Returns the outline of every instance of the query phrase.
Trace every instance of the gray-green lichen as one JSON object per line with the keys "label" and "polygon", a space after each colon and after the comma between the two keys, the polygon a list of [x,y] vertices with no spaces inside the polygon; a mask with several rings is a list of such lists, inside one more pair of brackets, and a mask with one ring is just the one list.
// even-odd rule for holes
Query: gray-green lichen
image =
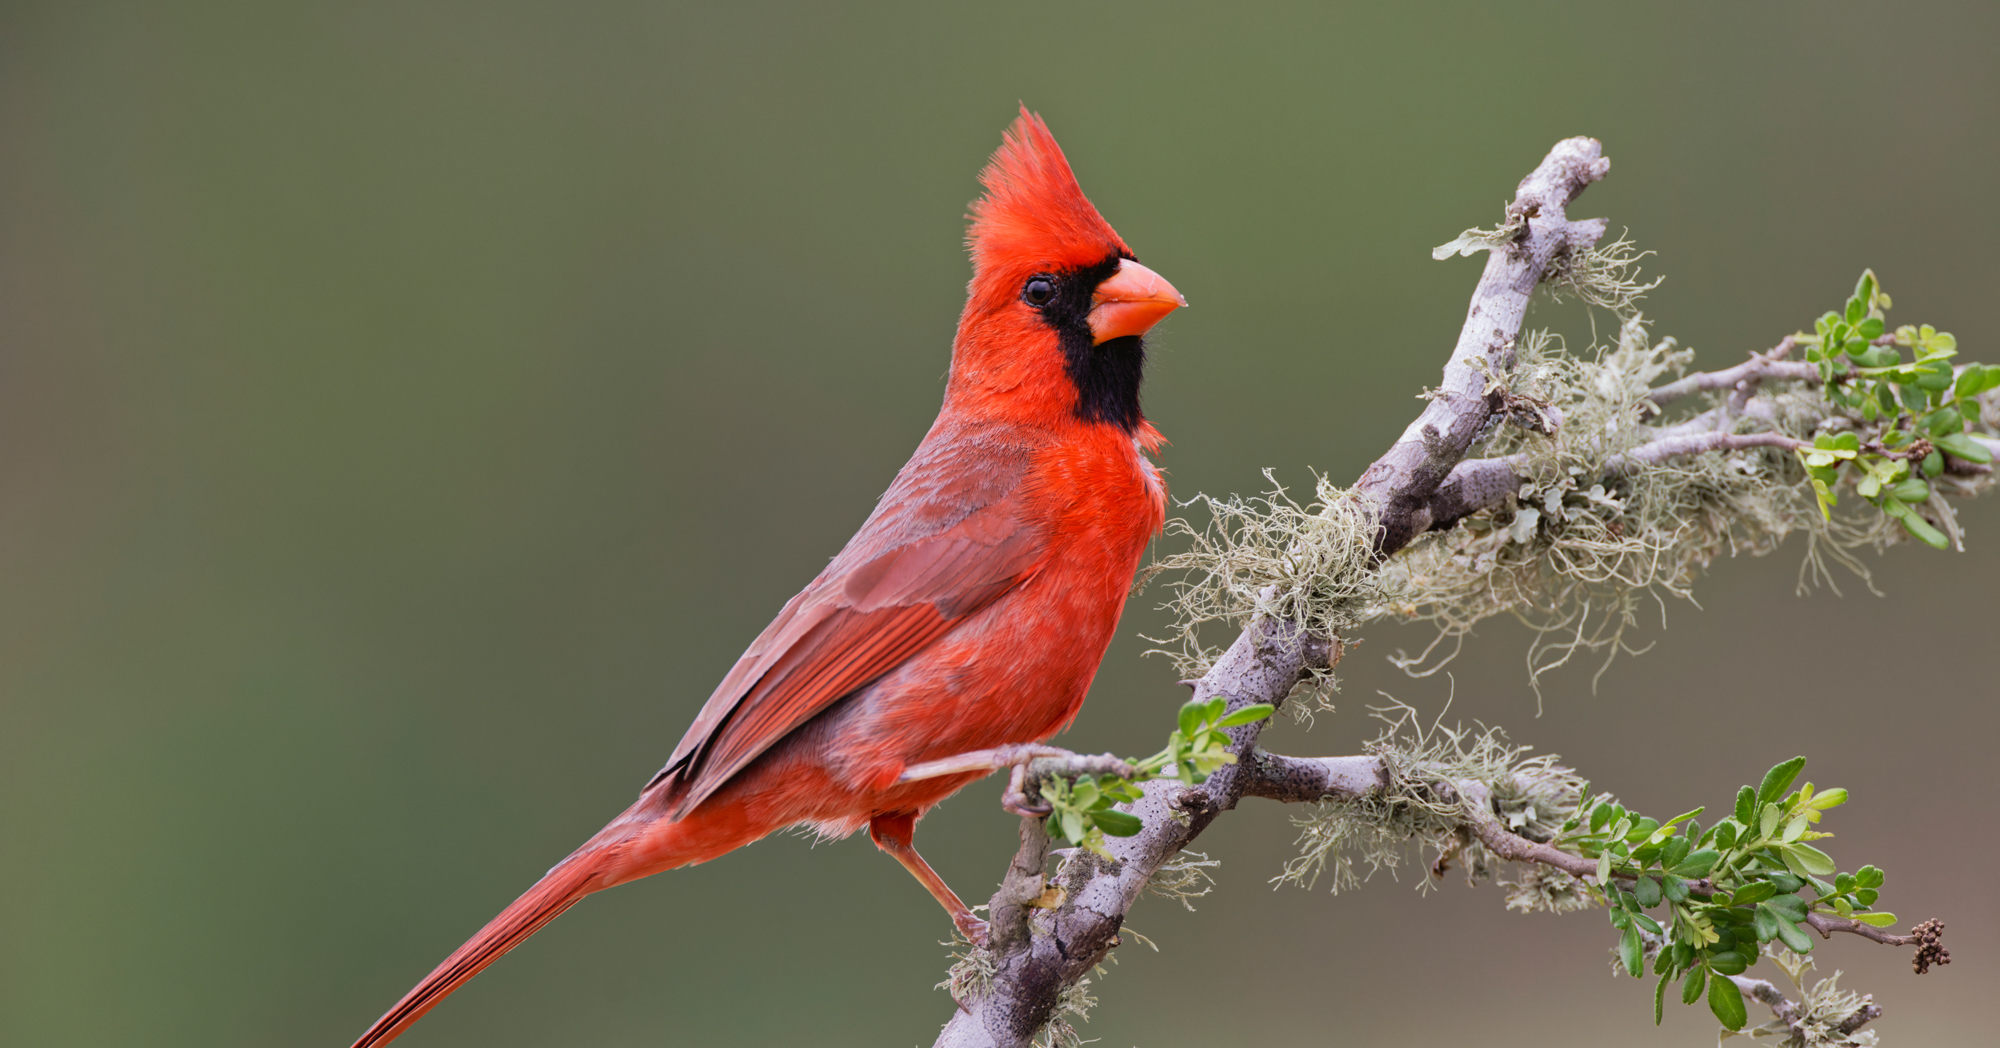
{"label": "gray-green lichen", "polygon": [[[1623,319],[1615,341],[1577,356],[1544,331],[1520,339],[1516,368],[1492,380],[1511,402],[1555,408],[1564,422],[1551,436],[1515,426],[1497,426],[1478,455],[1512,458],[1521,486],[1510,498],[1418,540],[1379,567],[1369,555],[1374,518],[1348,491],[1317,477],[1311,502],[1300,504],[1281,484],[1260,498],[1198,496],[1186,504],[1205,509],[1206,522],[1171,521],[1166,533],[1188,539],[1187,548],[1156,563],[1142,579],[1167,572],[1172,631],[1154,640],[1184,676],[1200,675],[1220,650],[1203,632],[1218,622],[1237,629],[1257,614],[1279,615],[1322,635],[1337,636],[1381,618],[1427,623],[1436,630],[1425,648],[1395,659],[1411,675],[1429,675],[1450,661],[1475,625],[1497,615],[1511,615],[1535,631],[1526,659],[1530,681],[1584,653],[1601,655],[1600,673],[1619,652],[1636,651],[1629,634],[1649,604],[1663,615],[1669,598],[1692,600],[1693,581],[1719,556],[1769,553],[1794,533],[1805,538],[1801,583],[1835,587],[1835,563],[1872,585],[1857,552],[1907,540],[1899,524],[1859,498],[1845,498],[1830,519],[1823,518],[1797,454],[1771,446],[1688,455],[1637,465],[1627,455],[1666,433],[1668,422],[1647,394],[1661,381],[1682,374],[1693,355],[1670,339],[1652,340],[1644,318],[1633,312]],[[1809,383],[1771,381],[1759,390],[1751,410],[1725,416],[1724,396],[1689,398],[1721,432],[1773,431],[1801,441],[1854,426]],[[1932,482],[1939,493],[1974,495],[1991,486],[1994,475],[1947,476]],[[1607,262],[1592,287],[1614,297],[1639,286]],[[1952,509],[1936,496],[1929,511],[1944,532],[1957,535]],[[2000,416],[2000,390],[1981,403],[1987,416]],[[1629,266],[1629,245],[1606,248]]]}
{"label": "gray-green lichen", "polygon": [[[1396,871],[1415,845],[1438,856],[1440,869],[1446,859],[1462,863],[1470,880],[1491,877],[1495,864],[1487,850],[1467,832],[1456,784],[1475,782],[1487,788],[1502,823],[1512,832],[1536,841],[1549,841],[1576,811],[1586,784],[1551,755],[1528,756],[1529,748],[1509,743],[1502,731],[1421,723],[1413,708],[1400,704],[1374,711],[1386,727],[1364,750],[1383,762],[1387,786],[1359,798],[1315,804],[1292,820],[1299,832],[1298,853],[1273,882],[1311,888],[1324,876],[1333,892],[1354,888],[1380,870]],[[1555,902],[1563,886],[1538,881],[1533,889],[1550,895],[1549,909],[1580,908]]]}

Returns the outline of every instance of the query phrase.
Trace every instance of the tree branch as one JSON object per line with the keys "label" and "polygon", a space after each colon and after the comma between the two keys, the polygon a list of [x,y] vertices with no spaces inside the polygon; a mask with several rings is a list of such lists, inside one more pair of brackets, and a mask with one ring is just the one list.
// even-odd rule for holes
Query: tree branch
{"label": "tree branch", "polygon": [[1796,346],[1795,338],[1788,336],[1767,352],[1754,354],[1744,363],[1724,370],[1693,374],[1655,388],[1649,392],[1647,399],[1656,405],[1664,405],[1696,393],[1727,389],[1741,391],[1753,388],[1768,378],[1790,381],[1817,383],[1820,379],[1818,367],[1811,363],[1785,360]]}
{"label": "tree branch", "polygon": [[[1148,879],[1242,796],[1242,758],[1252,752],[1264,721],[1228,729],[1239,763],[1222,767],[1200,787],[1188,787],[1175,780],[1158,780],[1144,785],[1145,798],[1126,807],[1146,825],[1138,836],[1106,840],[1114,860],[1107,862],[1083,851],[1074,852],[1059,874],[1063,903],[1047,910],[1025,906],[1025,898],[1041,898],[1040,866],[1047,842],[1039,825],[1023,828],[1023,844],[1010,868],[1008,881],[990,903],[996,926],[984,959],[990,972],[985,991],[968,995],[936,1041],[937,1048],[1017,1048],[1026,1044],[1053,1018],[1063,990],[1081,980],[1118,942],[1117,933]],[[1264,619],[1247,628],[1195,687],[1196,699],[1224,696],[1230,711],[1258,703],[1280,704],[1310,668],[1337,662],[1338,644],[1304,634],[1289,623]]]}
{"label": "tree branch", "polygon": [[[1778,1024],[1803,1043],[1807,1043],[1804,1027],[1805,1019],[1798,1005],[1786,998],[1781,990],[1766,980],[1737,975],[1729,977],[1743,994],[1770,1008]],[[1832,1027],[1833,1031],[1842,1036],[1851,1034],[1867,1023],[1881,1017],[1882,1009],[1872,1003],[1864,1003],[1843,1020]]]}
{"label": "tree branch", "polygon": [[1530,297],[1553,261],[1565,254],[1588,250],[1604,235],[1605,219],[1569,221],[1564,210],[1588,185],[1606,176],[1610,163],[1594,139],[1574,138],[1558,143],[1535,170],[1520,183],[1514,202],[1507,207],[1504,230],[1518,230],[1505,245],[1491,249],[1488,262],[1471,299],[1464,324],[1435,394],[1393,447],[1365,471],[1353,490],[1379,507],[1376,556],[1385,558],[1433,526],[1432,497],[1470,448],[1485,436],[1504,405],[1504,395],[1489,380],[1509,372],[1515,362],[1515,343]]}

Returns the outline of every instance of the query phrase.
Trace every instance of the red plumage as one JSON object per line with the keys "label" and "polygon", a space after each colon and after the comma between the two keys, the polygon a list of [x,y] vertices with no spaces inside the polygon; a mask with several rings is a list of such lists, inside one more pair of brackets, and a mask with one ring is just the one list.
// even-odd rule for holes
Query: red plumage
{"label": "red plumage", "polygon": [[[1143,266],[1085,197],[1044,122],[1024,109],[981,178],[986,194],[973,205],[968,240],[974,267],[940,416],[864,525],[824,572],[783,608],[718,686],[663,769],[633,804],[461,947],[363,1035],[355,1048],[385,1044],[469,978],[587,894],[657,872],[712,859],[783,827],[804,823],[838,836],[868,825],[878,844],[909,867],[969,931],[978,931],[969,913],[908,845],[917,818],[982,773],[898,782],[908,766],[982,749],[1047,739],[1073,720],[1113,634],[1141,551],[1164,520],[1164,487],[1145,455],[1161,438],[1136,412],[1141,333],[1183,300]],[[1093,399],[1124,404],[1130,411],[1092,410]]]}

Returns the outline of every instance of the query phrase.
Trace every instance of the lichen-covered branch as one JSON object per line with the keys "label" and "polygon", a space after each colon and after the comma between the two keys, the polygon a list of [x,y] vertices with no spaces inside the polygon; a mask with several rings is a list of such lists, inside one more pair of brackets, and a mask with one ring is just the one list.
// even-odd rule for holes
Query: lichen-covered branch
{"label": "lichen-covered branch", "polygon": [[1489,249],[1489,259],[1473,295],[1456,345],[1444,369],[1443,380],[1418,418],[1411,422],[1394,446],[1363,473],[1353,492],[1378,508],[1375,547],[1378,558],[1390,555],[1435,525],[1430,500],[1453,468],[1487,433],[1506,401],[1494,379],[1514,369],[1517,337],[1530,299],[1552,264],[1565,256],[1584,254],[1605,234],[1605,219],[1571,221],[1565,210],[1587,186],[1608,174],[1610,162],[1595,139],[1574,138],[1559,143],[1521,183],[1501,228],[1480,242],[1459,250]]}

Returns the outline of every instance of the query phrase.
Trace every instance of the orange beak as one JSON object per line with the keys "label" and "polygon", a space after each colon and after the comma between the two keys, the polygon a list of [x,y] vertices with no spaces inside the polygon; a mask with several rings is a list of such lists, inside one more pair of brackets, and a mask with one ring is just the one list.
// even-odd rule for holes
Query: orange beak
{"label": "orange beak", "polygon": [[1158,274],[1130,259],[1123,259],[1114,274],[1097,286],[1087,318],[1096,345],[1113,339],[1144,334],[1169,313],[1188,304],[1185,298]]}

